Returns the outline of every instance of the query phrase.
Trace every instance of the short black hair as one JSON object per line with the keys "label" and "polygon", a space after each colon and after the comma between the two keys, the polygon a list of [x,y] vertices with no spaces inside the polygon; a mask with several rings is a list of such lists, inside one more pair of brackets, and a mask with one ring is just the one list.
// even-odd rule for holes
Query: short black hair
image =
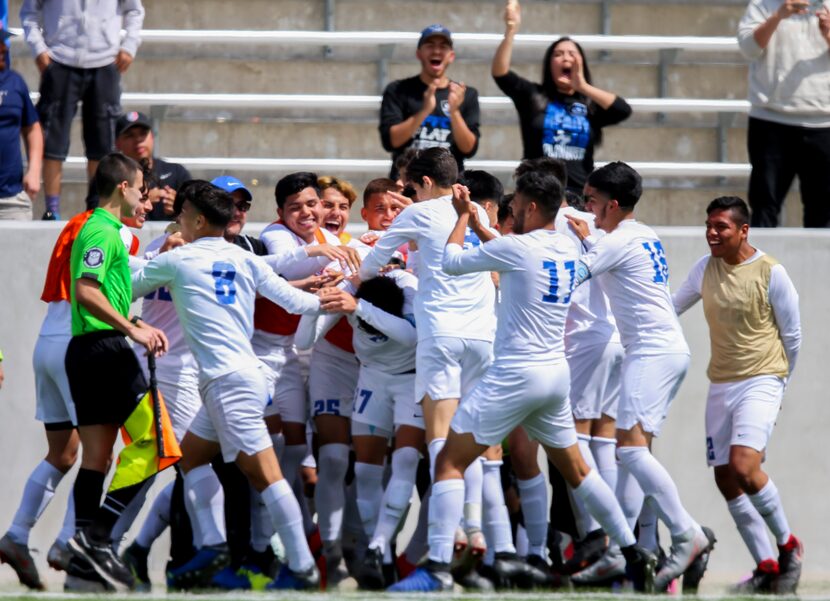
{"label": "short black hair", "polygon": [[[403,317],[404,292],[393,279],[385,276],[377,276],[362,282],[355,294],[356,298],[365,300],[377,308],[397,317]],[[360,328],[372,335],[382,334],[378,330],[359,318]]]}
{"label": "short black hair", "polygon": [[285,176],[277,182],[275,189],[275,197],[278,208],[283,208],[286,202],[288,197],[296,194],[309,187],[313,188],[319,196],[322,193],[318,183],[318,177],[315,173],[309,172],[296,172]]}
{"label": "short black hair", "polygon": [[586,204],[585,198],[581,195],[571,190],[566,189],[564,193],[564,197],[569,207],[571,207],[579,211],[584,211]]}
{"label": "short black hair", "polygon": [[461,175],[459,183],[465,185],[469,190],[471,200],[479,204],[489,200],[498,204],[504,193],[504,188],[500,180],[492,174],[482,170],[465,170]]}
{"label": "short black hair", "polygon": [[551,157],[543,156],[535,158],[522,160],[514,171],[513,176],[516,180],[527,172],[534,171],[541,171],[549,173],[558,178],[563,187],[567,184],[567,166],[564,161]]}
{"label": "short black hair", "polygon": [[377,194],[385,194],[390,191],[397,192],[398,190],[398,186],[396,182],[389,178],[377,178],[370,181],[366,186],[363,193],[363,204],[365,205],[370,197]]}
{"label": "short black hair", "polygon": [[720,210],[731,210],[732,219],[738,227],[741,227],[749,222],[750,215],[747,203],[739,197],[735,196],[722,196],[716,198],[710,202],[706,209],[707,215],[711,215],[712,212]]}
{"label": "short black hair", "polygon": [[455,159],[448,149],[435,147],[419,151],[412,159],[406,167],[406,174],[409,181],[422,185],[424,177],[430,177],[438,187],[448,188],[458,181],[458,166]]}
{"label": "short black hair", "polygon": [[142,170],[141,166],[134,160],[119,152],[113,152],[103,157],[98,164],[94,177],[95,187],[97,191],[99,198],[104,199],[109,198],[121,182],[126,181],[132,186],[135,183],[136,173]]}
{"label": "short black hair", "polygon": [[594,170],[587,178],[587,184],[609,196],[618,202],[621,208],[629,210],[633,209],[642,195],[642,179],[638,172],[622,161],[614,161]]}
{"label": "short black hair", "polygon": [[512,202],[514,195],[513,193],[505,194],[500,202],[497,213],[497,221],[499,225],[503,224],[506,219],[512,215],[512,210],[510,204]]}
{"label": "short black hair", "polygon": [[549,173],[531,171],[520,177],[516,183],[515,193],[534,201],[549,219],[554,219],[563,200],[563,188],[561,182],[554,176]]}
{"label": "short black hair", "polygon": [[231,194],[205,180],[188,180],[182,184],[178,190],[174,206],[174,211],[176,215],[180,214],[185,201],[189,202],[213,226],[224,229],[232,219],[235,207]]}

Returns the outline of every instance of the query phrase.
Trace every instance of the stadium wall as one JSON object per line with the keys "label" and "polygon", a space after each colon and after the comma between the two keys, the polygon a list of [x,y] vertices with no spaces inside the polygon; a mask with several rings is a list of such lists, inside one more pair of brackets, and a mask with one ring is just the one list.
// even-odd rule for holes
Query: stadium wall
{"label": "stadium wall", "polygon": [[[830,295],[830,232],[793,229],[752,231],[751,241],[781,261],[787,268],[799,292],[803,329],[803,347],[769,450],[769,458],[765,466],[780,488],[792,528],[803,539],[806,547],[805,580],[825,582],[830,573],[830,523],[827,519],[826,500],[830,490],[830,455],[819,449],[830,418],[827,399],[827,358],[830,354],[830,320],[827,306]],[[61,224],[0,222],[0,280],[3,284],[0,346],[4,353],[5,382],[0,393],[0,447],[4,493],[0,498],[0,528],[5,529],[12,519],[25,479],[46,451],[42,427],[34,420],[34,385],[31,356],[46,306],[39,300],[48,259]],[[671,410],[663,435],[655,444],[655,450],[677,482],[682,496],[693,517],[714,529],[719,541],[710,563],[710,581],[728,582],[749,571],[753,562],[739,537],[705,463],[704,409],[707,387],[708,333],[699,304],[680,319],[693,353],[690,371]],[[694,261],[707,252],[702,228],[657,228],[667,249],[673,286],[679,286]],[[41,550],[35,557],[48,579],[59,578],[45,564],[46,553],[60,527],[69,483],[62,484],[59,493],[32,535],[31,546]],[[150,224],[140,234],[143,246],[161,231],[163,224]],[[0,582],[9,584],[15,580],[10,569],[0,569]],[[246,233],[257,233],[265,224],[250,224]],[[164,561],[157,554],[152,566],[161,570]]]}

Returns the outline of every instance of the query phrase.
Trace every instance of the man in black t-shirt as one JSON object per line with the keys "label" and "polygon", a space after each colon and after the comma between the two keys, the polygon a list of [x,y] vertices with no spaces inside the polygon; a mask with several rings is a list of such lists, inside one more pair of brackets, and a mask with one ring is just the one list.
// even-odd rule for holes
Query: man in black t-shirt
{"label": "man in black t-shirt", "polygon": [[463,171],[463,161],[476,153],[480,136],[479,129],[480,113],[477,90],[460,83],[452,82],[447,75],[447,69],[455,58],[452,39],[450,31],[441,25],[431,25],[422,31],[416,54],[422,68],[419,75],[390,83],[384,91],[381,109],[379,130],[384,149],[392,153],[393,165],[390,177],[396,179],[397,173],[393,163],[408,148],[421,148],[441,147],[449,149],[458,163],[459,172]]}
{"label": "man in black t-shirt", "polygon": [[[116,123],[116,149],[136,161],[143,167],[146,186],[149,190],[149,197],[153,205],[153,210],[146,216],[149,221],[169,221],[174,219],[174,204],[177,191],[182,183],[191,179],[191,175],[183,165],[166,161],[154,155],[154,146],[153,121],[142,112],[130,111],[119,117]],[[87,197],[87,209],[94,209],[97,205],[98,199],[92,184]]]}

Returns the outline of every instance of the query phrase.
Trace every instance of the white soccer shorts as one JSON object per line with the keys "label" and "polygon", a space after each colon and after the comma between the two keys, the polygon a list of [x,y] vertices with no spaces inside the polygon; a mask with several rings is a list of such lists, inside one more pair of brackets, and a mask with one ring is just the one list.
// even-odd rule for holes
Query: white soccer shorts
{"label": "white soccer shorts", "polygon": [[426,394],[434,401],[448,399],[459,399],[467,394],[474,388],[493,360],[492,343],[488,341],[456,338],[452,337],[433,337],[418,341],[416,353],[416,369],[415,392],[416,400],[419,404]]}
{"label": "white soccer shorts", "polygon": [[667,417],[670,406],[688,370],[690,359],[688,354],[673,353],[662,355],[642,355],[626,356],[622,365],[622,383],[617,415],[617,429],[629,430],[639,423],[645,432],[658,436],[663,423]]}
{"label": "white soccer shorts", "polygon": [[571,374],[571,388],[570,397],[575,419],[584,420],[595,420],[604,415],[616,419],[617,407],[619,399],[621,370],[624,353],[622,345],[617,342],[610,342],[605,345],[596,345],[583,349],[567,358]]}
{"label": "white soccer shorts", "polygon": [[469,395],[463,397],[452,420],[451,427],[457,434],[472,433],[479,444],[489,446],[500,444],[515,427],[522,425],[528,436],[551,448],[565,448],[578,444],[572,410],[568,397],[570,382],[569,368],[565,360],[555,363],[517,365],[493,363]]}
{"label": "white soccer shorts", "polygon": [[156,375],[159,390],[164,400],[176,438],[180,443],[202,404],[202,400],[199,391],[198,369],[189,368],[176,370],[157,368]]}
{"label": "white soccer shorts", "polygon": [[390,374],[366,367],[361,367],[354,399],[354,407],[351,421],[389,432],[394,432],[398,426],[410,426],[424,430],[424,422],[422,408],[415,400],[415,374]]}
{"label": "white soccer shorts", "polygon": [[240,452],[251,456],[272,446],[272,441],[263,418],[264,412],[269,396],[268,385],[265,370],[260,366],[254,366],[215,378],[204,384],[201,388],[203,406],[198,411],[188,430],[201,438],[219,443],[224,462],[234,462]]}
{"label": "white soccer shorts", "polygon": [[356,357],[352,354],[344,352],[323,353],[314,348],[311,359],[309,377],[310,417],[315,418],[322,415],[329,415],[350,418],[352,414],[355,392],[360,367]]}
{"label": "white soccer shorts", "polygon": [[728,465],[731,446],[742,446],[752,448],[759,452],[766,449],[781,407],[785,385],[784,380],[775,375],[761,375],[734,382],[710,384],[705,414],[706,430],[707,458],[708,465],[715,466]]}
{"label": "white soccer shorts", "polygon": [[55,424],[69,422],[75,425],[77,420],[74,403],[72,399],[65,366],[65,359],[67,347],[72,337],[56,336],[38,336],[33,355],[33,365],[35,376],[36,402],[36,419],[46,424]]}
{"label": "white soccer shorts", "polygon": [[265,416],[280,415],[283,422],[303,423],[307,422],[307,393],[306,382],[302,375],[302,366],[293,345],[284,344],[289,337],[274,335],[256,330],[251,341],[254,352],[267,368],[266,373],[271,400],[265,411]]}

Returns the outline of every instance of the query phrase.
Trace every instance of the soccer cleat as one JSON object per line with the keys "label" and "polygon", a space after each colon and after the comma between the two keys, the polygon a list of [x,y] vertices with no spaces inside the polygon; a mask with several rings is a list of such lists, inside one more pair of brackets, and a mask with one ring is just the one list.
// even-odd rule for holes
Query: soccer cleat
{"label": "soccer cleat", "polygon": [[195,556],[186,563],[174,569],[167,572],[167,582],[169,588],[174,589],[186,590],[196,588],[204,588],[212,586],[212,578],[229,564],[230,560],[228,546],[225,544],[206,546],[198,550]]}
{"label": "soccer cleat", "polygon": [[22,584],[33,590],[46,590],[39,576],[36,566],[27,546],[16,542],[7,534],[0,539],[0,562],[9,564],[16,573],[21,584]]}
{"label": "soccer cleat", "polygon": [[605,554],[598,560],[585,569],[572,575],[570,579],[574,584],[581,585],[594,585],[604,583],[614,579],[622,577],[626,574],[626,561],[621,550],[618,546],[612,545],[607,550]]}
{"label": "soccer cleat", "polygon": [[80,530],[68,542],[69,547],[76,557],[81,557],[90,564],[101,578],[115,588],[120,590],[133,588],[134,583],[133,574],[115,553],[108,542],[101,543],[95,542],[90,538],[85,530]]}
{"label": "soccer cleat", "polygon": [[583,570],[601,558],[605,553],[607,546],[605,533],[600,528],[587,534],[582,540],[575,543],[573,556],[563,564],[561,573],[566,574],[573,574]]}
{"label": "soccer cleat", "polygon": [[453,590],[453,580],[450,570],[449,565],[436,562],[429,560],[424,567],[419,567],[404,579],[387,588],[387,592],[444,592]]}
{"label": "soccer cleat", "polygon": [[713,532],[710,528],[703,526],[702,529],[708,540],[709,544],[693,561],[683,574],[682,590],[687,593],[692,593],[696,592],[707,568],[710,555],[717,540]]}
{"label": "soccer cleat", "polygon": [[331,589],[336,589],[338,585],[350,576],[345,560],[342,556],[327,557],[325,566],[326,574],[326,590]]}
{"label": "soccer cleat", "polygon": [[47,553],[47,562],[50,567],[57,571],[67,571],[70,561],[73,556],[66,543],[55,541]]}
{"label": "soccer cleat", "polygon": [[296,572],[291,570],[287,565],[283,565],[275,579],[266,588],[266,590],[318,590],[320,587],[320,575],[316,565],[303,572]]}
{"label": "soccer cleat", "polygon": [[537,568],[522,560],[515,553],[505,552],[500,552],[495,554],[493,569],[498,576],[499,581],[509,583],[510,586],[525,590],[542,587],[546,585],[547,579],[546,574]]}
{"label": "soccer cleat", "polygon": [[539,585],[545,588],[553,588],[561,586],[562,583],[560,577],[555,577],[551,570],[551,568],[546,559],[538,555],[531,554],[526,557],[526,562],[545,576],[545,581]]}
{"label": "soccer cleat", "polygon": [[475,557],[480,558],[486,554],[487,548],[487,542],[482,530],[475,528],[477,529],[469,529],[465,532],[467,541],[467,546],[471,555]]}
{"label": "soccer cleat", "polygon": [[658,561],[657,556],[646,549],[638,545],[632,545],[621,550],[626,563],[625,570],[627,579],[632,583],[634,590],[650,594],[655,591],[654,585],[656,566]]}
{"label": "soccer cleat", "polygon": [[665,591],[671,581],[685,572],[685,571],[700,554],[710,549],[710,540],[699,526],[695,525],[682,535],[672,537],[672,543],[669,556],[665,564],[655,578],[655,591]]}
{"label": "soccer cleat", "polygon": [[122,561],[132,574],[135,582],[133,590],[140,592],[150,592],[151,586],[147,565],[149,552],[150,550],[141,546],[134,541],[124,552],[122,556]]}
{"label": "soccer cleat", "polygon": [[779,573],[773,584],[773,591],[777,594],[794,594],[798,586],[801,574],[804,552],[804,548],[802,543],[798,538],[791,534],[789,539],[785,545],[778,545],[779,553],[778,563],[779,567]]}
{"label": "soccer cleat", "polygon": [[210,587],[225,590],[250,590],[251,584],[249,580],[242,572],[242,570],[235,570],[229,565],[214,574],[210,581]]}
{"label": "soccer cleat", "polygon": [[486,593],[495,591],[495,585],[487,578],[478,573],[476,570],[472,570],[458,577],[454,577],[455,582],[467,591],[475,591],[481,593]]}
{"label": "soccer cleat", "polygon": [[251,564],[244,564],[236,573],[246,579],[248,584],[246,588],[250,590],[259,591],[264,591],[273,581],[273,577],[263,571],[260,566]]}
{"label": "soccer cleat", "polygon": [[64,592],[81,593],[91,593],[96,594],[110,592],[115,592],[115,588],[99,576],[95,569],[86,561],[75,555],[72,555],[67,562],[66,572],[67,574],[64,586]]}
{"label": "soccer cleat", "polygon": [[408,576],[417,569],[417,565],[410,562],[404,553],[399,554],[395,561],[395,566],[397,570],[397,573],[400,579],[406,578]]}
{"label": "soccer cleat", "polygon": [[730,592],[736,594],[765,594],[772,593],[775,581],[779,574],[779,566],[777,561],[771,559],[767,559],[760,562],[750,577],[731,587]]}
{"label": "soccer cleat", "polygon": [[383,552],[379,549],[373,548],[369,548],[366,552],[362,563],[357,573],[356,579],[361,590],[384,590],[386,581],[383,570]]}

